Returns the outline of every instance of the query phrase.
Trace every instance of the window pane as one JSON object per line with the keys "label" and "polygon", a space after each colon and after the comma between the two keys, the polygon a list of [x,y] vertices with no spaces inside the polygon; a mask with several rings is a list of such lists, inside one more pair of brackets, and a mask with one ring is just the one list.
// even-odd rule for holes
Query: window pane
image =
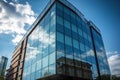
{"label": "window pane", "polygon": [[60,33],[64,33],[64,27],[62,25],[58,24],[57,25],[57,31],[62,32]]}
{"label": "window pane", "polygon": [[70,15],[70,10],[66,7],[64,7],[64,13],[67,13],[65,14]]}
{"label": "window pane", "polygon": [[83,31],[83,35],[85,39],[89,39],[87,37],[87,33]]}
{"label": "window pane", "polygon": [[80,43],[80,49],[81,51],[85,51],[85,48],[83,43]]}
{"label": "window pane", "polygon": [[77,32],[72,32],[72,37],[77,40],[79,40],[79,37]]}
{"label": "window pane", "polygon": [[72,37],[71,36],[71,30],[67,28],[65,28],[65,35]]}
{"label": "window pane", "polygon": [[74,48],[80,49],[79,48],[79,44],[77,40],[73,39],[73,44]]}
{"label": "window pane", "polygon": [[78,32],[81,37],[82,35],[82,30],[78,28]]}
{"label": "window pane", "polygon": [[42,76],[44,77],[49,75],[48,68],[49,67],[46,67],[42,69]]}
{"label": "window pane", "polygon": [[48,44],[44,44],[43,47],[44,47],[43,50],[43,57],[46,57],[44,56],[48,55],[48,51],[49,49]]}
{"label": "window pane", "polygon": [[70,37],[66,36],[65,37],[65,44],[72,46],[72,39]]}
{"label": "window pane", "polygon": [[57,51],[57,59],[64,57],[65,57],[65,56],[64,52],[61,52]]}
{"label": "window pane", "polygon": [[59,41],[63,43],[64,43],[64,38],[63,34],[62,34],[59,32],[57,32],[57,41]]}
{"label": "window pane", "polygon": [[63,18],[58,16],[57,17],[57,23],[61,25],[63,25]]}
{"label": "window pane", "polygon": [[72,31],[73,31],[77,33],[77,28],[73,23],[72,25]]}
{"label": "window pane", "polygon": [[55,63],[55,52],[53,52],[53,53],[49,55],[49,65]]}
{"label": "window pane", "polygon": [[55,74],[56,70],[55,71],[56,67],[55,69],[55,64],[53,64],[49,66],[49,75]]}
{"label": "window pane", "polygon": [[66,45],[66,49],[65,47],[66,51],[66,54],[71,55],[73,55],[73,50],[71,46]]}
{"label": "window pane", "polygon": [[64,20],[64,25],[65,27],[70,29],[70,22],[69,22],[66,20]]}
{"label": "window pane", "polygon": [[57,42],[57,51],[64,51],[64,44],[58,41]]}
{"label": "window pane", "polygon": [[61,10],[62,12],[63,8],[63,7],[61,3],[57,3],[57,9]]}
{"label": "window pane", "polygon": [[42,63],[40,59],[38,62],[37,60],[36,70],[40,70],[41,68],[41,63]]}
{"label": "window pane", "polygon": [[79,49],[74,48],[74,59],[80,58],[80,54]]}
{"label": "window pane", "polygon": [[36,72],[36,79],[41,78],[41,70],[40,70]]}
{"label": "window pane", "polygon": [[52,17],[50,21],[50,32],[55,32],[55,17]]}
{"label": "window pane", "polygon": [[31,73],[30,78],[31,76],[30,80],[34,80],[35,76],[35,74],[33,73]]}
{"label": "window pane", "polygon": [[48,56],[47,56],[43,58],[43,68],[47,66],[48,66]]}

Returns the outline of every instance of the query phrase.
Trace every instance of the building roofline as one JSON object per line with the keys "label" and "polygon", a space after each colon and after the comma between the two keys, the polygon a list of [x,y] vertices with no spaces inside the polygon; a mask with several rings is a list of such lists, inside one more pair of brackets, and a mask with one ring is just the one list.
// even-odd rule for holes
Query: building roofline
{"label": "building roofline", "polygon": [[101,34],[101,32],[99,28],[90,20],[89,22],[88,20],[88,25],[94,29],[100,34]]}
{"label": "building roofline", "polygon": [[4,58],[8,60],[8,58],[4,56],[2,56],[0,55],[1,58]]}

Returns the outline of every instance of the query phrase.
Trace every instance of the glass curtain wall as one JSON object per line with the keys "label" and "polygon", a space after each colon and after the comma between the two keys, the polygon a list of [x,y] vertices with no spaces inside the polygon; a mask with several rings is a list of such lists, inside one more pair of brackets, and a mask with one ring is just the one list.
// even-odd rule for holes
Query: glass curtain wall
{"label": "glass curtain wall", "polygon": [[57,3],[56,14],[56,41],[56,52],[57,58],[56,56],[57,68],[57,74],[64,74],[69,76],[80,77],[86,79],[93,79],[95,80],[98,75],[96,64],[95,56],[94,53],[92,43],[90,31],[90,29],[87,23],[86,23],[75,13],[67,7],[60,3]]}
{"label": "glass curtain wall", "polygon": [[98,74],[98,72],[96,64],[96,60],[91,36],[94,34],[94,38],[95,44],[98,60],[101,75],[106,74],[110,74],[109,69],[107,61],[105,54],[105,51],[101,37],[93,31],[92,30],[93,34],[91,34],[89,24],[83,20],[83,19],[70,9],[69,8],[58,1],[48,11],[36,27],[28,37],[28,39],[26,53],[24,67],[22,80],[33,80],[43,78],[47,76],[53,75],[56,74],[60,74],[68,76],[78,77],[83,79],[96,80],[97,80]]}
{"label": "glass curtain wall", "polygon": [[24,67],[22,80],[34,80],[48,76],[52,75],[56,73],[56,69],[55,67],[56,63],[55,58],[55,29],[56,23],[55,25],[56,19],[55,5],[53,5],[50,9],[45,15],[43,18],[32,32],[28,37],[26,53]]}
{"label": "glass curtain wall", "polygon": [[5,76],[5,74],[7,63],[8,59],[6,57],[2,56],[0,56],[0,80],[3,80]]}
{"label": "glass curtain wall", "polygon": [[99,68],[100,70],[100,74],[101,78],[106,80],[110,80],[110,71],[107,59],[105,49],[103,43],[102,36],[93,29],[92,30],[94,41],[95,47],[97,56]]}

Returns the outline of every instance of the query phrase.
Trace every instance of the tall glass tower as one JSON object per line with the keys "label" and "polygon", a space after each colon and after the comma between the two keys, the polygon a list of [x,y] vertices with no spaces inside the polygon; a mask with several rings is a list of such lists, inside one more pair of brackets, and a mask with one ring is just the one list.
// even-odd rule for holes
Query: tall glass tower
{"label": "tall glass tower", "polygon": [[4,80],[5,76],[5,73],[7,64],[8,58],[4,57],[5,56],[0,56],[0,80]]}
{"label": "tall glass tower", "polygon": [[110,71],[104,47],[100,30],[90,21],[86,20],[81,12],[72,5],[72,4],[65,0],[51,0],[37,19],[31,28],[23,39],[24,41],[24,38],[27,38],[27,42],[25,51],[24,64],[22,76],[22,80],[73,80],[110,80]]}

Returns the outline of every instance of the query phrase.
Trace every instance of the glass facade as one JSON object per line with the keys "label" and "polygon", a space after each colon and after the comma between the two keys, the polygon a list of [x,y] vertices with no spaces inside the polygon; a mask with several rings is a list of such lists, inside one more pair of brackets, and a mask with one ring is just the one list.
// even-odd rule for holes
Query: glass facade
{"label": "glass facade", "polygon": [[0,56],[0,80],[4,80],[4,78],[5,76],[4,77],[5,73],[7,64],[8,59],[6,57],[2,56]]}
{"label": "glass facade", "polygon": [[56,41],[55,36],[55,25],[56,19],[55,4],[43,18],[32,32],[28,37],[26,53],[25,61],[24,65],[23,78],[21,79],[26,80],[34,80],[44,77],[49,76],[55,74],[56,70],[55,65],[56,65],[55,56],[55,39]]}
{"label": "glass facade", "polygon": [[56,16],[57,20],[56,25],[57,30],[56,28],[56,36],[57,34],[56,39],[56,51],[57,59],[56,57],[57,65],[57,74],[65,74],[69,76],[80,77],[84,78],[85,79],[96,79],[96,78],[98,75],[96,64],[95,55],[93,54],[95,54],[93,50],[93,45],[91,37],[90,29],[89,25],[82,20],[78,15],[71,10],[65,6],[64,7],[61,3],[57,3]]}
{"label": "glass facade", "polygon": [[103,43],[102,36],[93,29],[92,28],[93,38],[94,38],[95,50],[97,56],[98,64],[100,72],[100,75],[102,79],[104,79],[108,78],[106,79],[110,80],[110,76],[109,78],[110,74],[110,70],[108,64],[107,58],[105,52],[104,46]]}
{"label": "glass facade", "polygon": [[98,80],[98,76],[106,74],[106,75],[110,75],[110,72],[107,60],[105,53],[105,50],[103,44],[102,39],[93,29],[91,34],[91,28],[87,21],[85,21],[75,12],[70,8],[58,1],[56,1],[48,10],[47,12],[39,22],[35,28],[28,36],[27,46],[25,58],[22,80],[34,80],[43,78],[54,75],[63,75],[72,77],[76,77],[81,79],[90,80]]}

